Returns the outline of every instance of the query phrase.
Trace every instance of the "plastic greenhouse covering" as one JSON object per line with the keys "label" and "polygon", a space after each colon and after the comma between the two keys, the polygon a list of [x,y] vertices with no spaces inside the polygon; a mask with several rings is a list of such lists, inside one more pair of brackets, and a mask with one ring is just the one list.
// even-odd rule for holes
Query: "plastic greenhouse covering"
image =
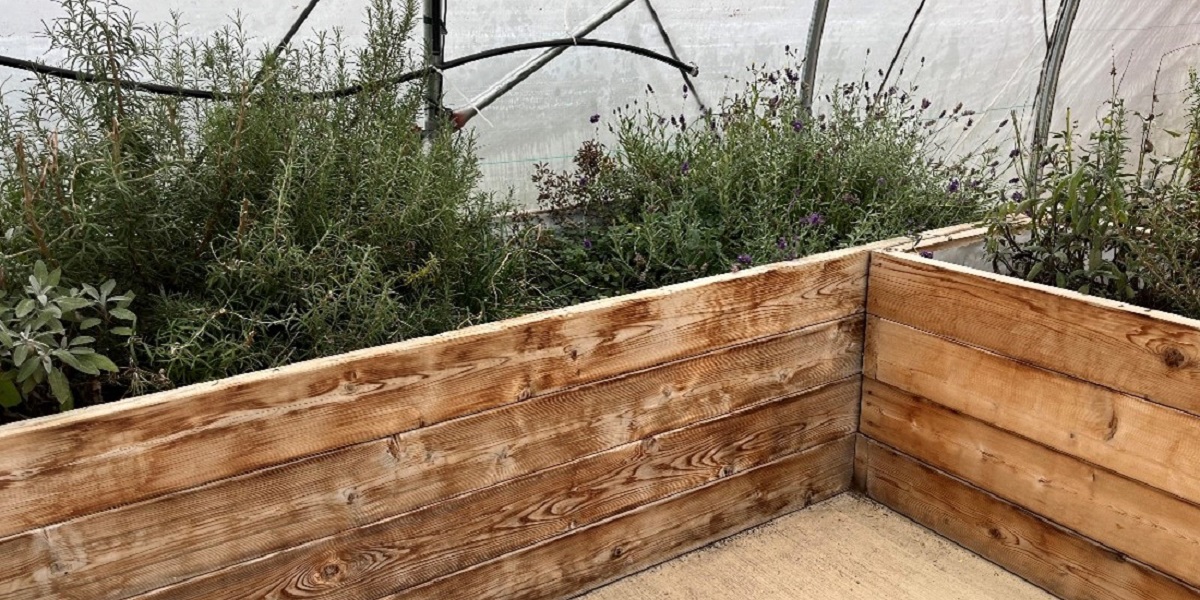
{"label": "plastic greenhouse covering", "polygon": [[[951,0],[828,0],[816,71],[816,100],[838,82],[878,77],[896,59],[890,83],[918,86],[917,95],[945,107],[961,102],[978,114],[975,128],[954,130],[944,142],[964,152],[988,145],[1012,146],[1013,127],[996,127],[1015,114],[1023,136],[1032,131],[1039,85],[1058,23],[1061,2],[1054,0],[1006,0],[968,3]],[[661,110],[697,115],[697,103],[683,97],[680,72],[663,63],[603,48],[571,48],[486,108],[467,127],[477,138],[487,187],[499,191],[514,190],[519,201],[533,202],[531,171],[536,162],[564,169],[583,140],[609,135],[604,122],[590,123],[591,114],[607,115],[633,101],[653,101]],[[1166,127],[1182,119],[1185,108],[1181,100],[1189,68],[1200,63],[1200,13],[1194,0],[1064,0],[1078,5],[1068,30],[1049,129],[1062,130],[1069,112],[1084,133],[1093,126],[1115,86],[1132,110],[1148,111],[1155,96]],[[637,45],[666,54],[669,50],[649,11],[653,5],[680,59],[701,69],[694,85],[709,104],[737,88],[749,65],[794,66],[805,54],[818,4],[815,0],[633,0],[588,37]],[[570,36],[570,31],[612,3],[607,0],[446,0],[446,58],[450,58],[509,44]],[[182,13],[189,35],[204,36],[227,23],[240,10],[247,30],[263,45],[274,45],[307,3],[301,0],[124,0],[145,22],[164,21],[173,10]],[[39,37],[43,21],[56,17],[57,4],[46,0],[0,0],[0,55],[52,63],[56,57],[46,54],[47,41]],[[444,104],[461,108],[537,51],[501,56],[445,72]],[[311,37],[314,31],[339,27],[351,41],[363,37],[366,0],[323,0],[311,15],[296,41]],[[6,90],[18,89],[29,74],[0,68],[0,80]],[[795,59],[784,54],[787,46],[797,50]],[[647,85],[659,92],[647,97]]]}

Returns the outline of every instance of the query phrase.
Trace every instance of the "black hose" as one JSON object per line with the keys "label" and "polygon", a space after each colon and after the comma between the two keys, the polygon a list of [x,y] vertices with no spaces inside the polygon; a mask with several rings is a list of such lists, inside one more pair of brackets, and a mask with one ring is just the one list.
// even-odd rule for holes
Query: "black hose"
{"label": "black hose", "polygon": [[[293,100],[316,100],[340,98],[354,95],[367,89],[400,84],[418,79],[426,75],[431,68],[448,70],[481,60],[532,49],[576,46],[608,48],[628,52],[665,63],[692,75],[697,75],[699,71],[697,67],[644,48],[623,43],[583,38],[565,38],[535,42],[530,42],[501,47],[446,61],[434,67],[426,67],[382,81],[354,85],[334,90],[295,94]],[[113,80],[101,75],[67,69],[0,55],[0,67],[7,67],[80,82],[110,83],[126,89],[161,95],[208,100],[228,100],[232,95],[222,92],[124,80]]]}

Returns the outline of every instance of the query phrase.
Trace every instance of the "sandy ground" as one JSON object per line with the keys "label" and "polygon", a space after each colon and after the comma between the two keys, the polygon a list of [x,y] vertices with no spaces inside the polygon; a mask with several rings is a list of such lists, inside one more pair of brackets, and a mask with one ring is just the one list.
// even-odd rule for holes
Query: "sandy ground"
{"label": "sandy ground", "polygon": [[580,597],[589,600],[725,600],[729,599],[914,600],[1002,600],[1053,599],[1052,596],[974,554],[870,500],[845,493],[833,499],[743,533]]}

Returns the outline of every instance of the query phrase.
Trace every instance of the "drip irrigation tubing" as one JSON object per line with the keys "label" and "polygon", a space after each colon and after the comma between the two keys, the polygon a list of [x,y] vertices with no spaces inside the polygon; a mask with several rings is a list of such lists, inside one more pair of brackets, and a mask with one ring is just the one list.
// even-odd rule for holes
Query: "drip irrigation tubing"
{"label": "drip irrigation tubing", "polygon": [[[697,67],[642,47],[616,42],[584,38],[564,38],[516,44],[490,49],[405,73],[385,80],[354,85],[339,89],[293,94],[293,100],[321,100],[342,98],[355,95],[369,89],[401,84],[422,78],[433,69],[448,70],[482,60],[533,49],[564,47],[597,47],[624,51],[665,63],[693,76],[700,72]],[[58,78],[90,83],[109,83],[126,89],[160,95],[206,100],[224,100],[234,98],[238,95],[224,92],[126,80],[116,80],[97,74],[57,67],[27,60],[0,55],[0,66],[22,70]]]}

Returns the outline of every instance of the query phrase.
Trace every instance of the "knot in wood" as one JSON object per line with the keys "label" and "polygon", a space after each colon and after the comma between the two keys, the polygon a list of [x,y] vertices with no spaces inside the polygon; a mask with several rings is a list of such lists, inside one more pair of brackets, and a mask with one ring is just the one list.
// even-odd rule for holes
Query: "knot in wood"
{"label": "knot in wood", "polygon": [[1176,346],[1169,346],[1162,352],[1162,358],[1167,367],[1173,369],[1178,369],[1184,367],[1188,362],[1188,358],[1186,354]]}
{"label": "knot in wood", "polygon": [[345,572],[344,571],[343,565],[337,562],[332,562],[322,566],[319,570],[319,574],[318,576],[321,583],[330,583],[335,581],[341,579]]}

